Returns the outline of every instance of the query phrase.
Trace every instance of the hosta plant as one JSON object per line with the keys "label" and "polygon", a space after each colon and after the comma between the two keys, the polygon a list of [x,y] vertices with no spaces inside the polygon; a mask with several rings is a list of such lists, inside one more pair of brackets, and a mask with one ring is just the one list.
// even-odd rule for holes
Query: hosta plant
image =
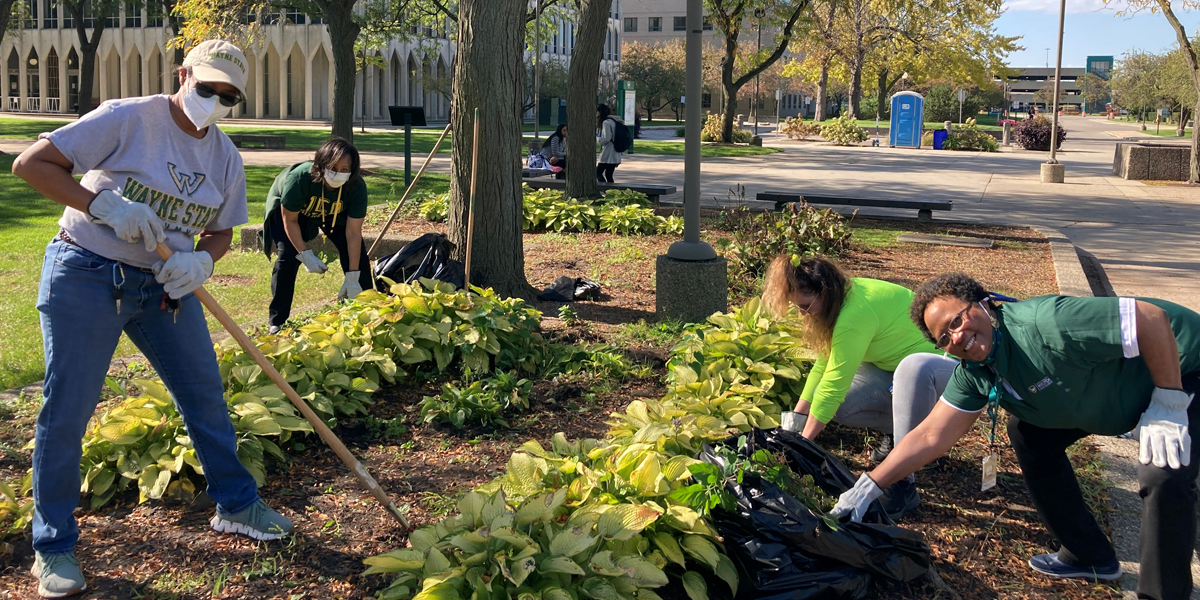
{"label": "hosta plant", "polygon": [[623,206],[634,205],[645,208],[652,208],[654,204],[645,193],[639,192],[634,190],[618,189],[613,189],[605,192],[603,198],[603,203],[618,206]]}
{"label": "hosta plant", "polygon": [[449,192],[435,195],[430,195],[421,201],[418,207],[418,214],[427,220],[437,222],[443,222],[448,219],[449,203]]}
{"label": "hosta plant", "polygon": [[8,482],[0,481],[0,541],[11,535],[25,530],[32,524],[34,503],[29,495],[32,488],[31,472],[20,481]]}
{"label": "hosta plant", "polygon": [[545,222],[547,212],[554,203],[562,200],[562,192],[547,189],[539,190],[532,189],[527,184],[523,184],[523,227],[525,231],[535,231],[541,229]]}
{"label": "hosta plant", "polygon": [[444,384],[441,395],[424,397],[420,412],[424,423],[444,422],[458,429],[470,424],[488,425],[495,423],[508,428],[509,424],[502,414],[530,408],[528,398],[532,383],[526,379],[517,379],[513,376],[499,371],[494,377],[476,381],[465,387],[457,387],[452,384]]}
{"label": "hosta plant", "polygon": [[599,211],[600,221],[599,229],[605,232],[624,235],[651,235],[657,232],[659,217],[655,215],[652,209],[644,208],[634,204],[627,205],[606,205]]}
{"label": "hosta plant", "polygon": [[554,202],[547,211],[544,224],[545,228],[559,232],[579,232],[595,230],[599,224],[599,217],[595,207],[591,201],[571,198],[565,201]]}
{"label": "hosta plant", "polygon": [[657,226],[657,233],[660,235],[682,235],[684,231],[684,223],[683,219],[674,215],[665,217],[659,216]]}

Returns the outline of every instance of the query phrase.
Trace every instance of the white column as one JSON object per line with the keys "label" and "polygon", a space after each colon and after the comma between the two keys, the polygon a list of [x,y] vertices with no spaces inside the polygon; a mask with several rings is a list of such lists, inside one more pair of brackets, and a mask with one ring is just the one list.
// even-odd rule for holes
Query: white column
{"label": "white column", "polygon": [[129,67],[126,61],[126,57],[120,55],[118,50],[118,64],[120,65],[119,76],[119,82],[120,98],[127,98],[132,96],[134,91],[130,89],[129,81],[130,79],[128,71]]}
{"label": "white column", "polygon": [[278,105],[279,105],[278,115],[281,120],[288,118],[287,113],[287,108],[289,92],[287,73],[287,59],[284,55],[280,55],[279,60],[278,74],[279,88],[280,92]]}
{"label": "white column", "polygon": [[262,51],[255,56],[256,65],[255,76],[255,95],[254,102],[255,106],[254,113],[254,119],[263,119],[263,95],[265,83],[265,78],[263,75],[267,52],[265,46]]}
{"label": "white column", "polygon": [[312,83],[313,79],[313,67],[312,63],[314,55],[310,56],[306,56],[304,60],[304,85],[302,86],[304,99],[304,119],[310,122],[313,118],[313,105],[314,103]]}
{"label": "white column", "polygon": [[66,113],[70,112],[69,95],[68,60],[70,50],[70,45],[65,47],[66,53],[60,53],[58,62],[59,88],[59,97],[60,113]]}
{"label": "white column", "polygon": [[38,72],[39,92],[39,110],[42,112],[48,112],[48,85],[49,81],[48,76],[48,63],[46,59],[48,52],[45,54],[39,53],[37,68]]}
{"label": "white column", "polygon": [[326,115],[331,121],[334,107],[334,72],[335,70],[333,61],[327,56],[328,67],[327,70],[327,111]]}
{"label": "white column", "polygon": [[[152,88],[150,84],[152,77],[151,73],[152,65],[150,58],[151,54],[142,53],[138,55],[142,65],[141,72],[141,86],[143,95],[150,95]],[[147,18],[143,14],[143,19]],[[143,24],[147,21],[143,20]]]}

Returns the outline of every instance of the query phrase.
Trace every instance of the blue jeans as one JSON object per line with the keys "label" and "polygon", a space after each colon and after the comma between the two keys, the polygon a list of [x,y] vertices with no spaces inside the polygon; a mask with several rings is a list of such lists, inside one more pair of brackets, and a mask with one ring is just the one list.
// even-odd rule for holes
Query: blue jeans
{"label": "blue jeans", "polygon": [[[148,271],[113,261],[57,238],[47,246],[37,304],[43,333],[46,370],[43,405],[37,419],[33,457],[34,549],[46,555],[73,551],[79,532],[73,513],[79,501],[82,440],[97,403],[115,347],[124,331],[145,355],[172,394],[205,473],[209,493],[223,513],[240,512],[258,500],[256,482],[237,457],[235,432],[228,415],[223,386],[201,304],[192,294],[183,298],[177,315],[160,307],[164,289]],[[113,293],[118,283],[122,294],[119,313]]]}

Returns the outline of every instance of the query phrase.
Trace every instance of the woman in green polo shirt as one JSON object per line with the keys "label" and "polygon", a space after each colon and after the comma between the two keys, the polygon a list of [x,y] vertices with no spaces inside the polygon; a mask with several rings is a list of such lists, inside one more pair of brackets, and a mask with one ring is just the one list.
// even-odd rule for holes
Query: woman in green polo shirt
{"label": "woman in green polo shirt", "polygon": [[[810,257],[801,259],[783,255],[773,260],[765,279],[763,299],[774,315],[784,316],[795,306],[803,317],[805,345],[818,353],[798,403],[791,413],[784,412],[783,427],[814,440],[830,420],[849,427],[869,428],[881,434],[882,441],[870,457],[875,462],[881,461],[888,451],[930,412],[958,363],[937,353],[907,316],[914,294],[906,288],[885,281],[863,278],[848,279],[836,265],[822,258]],[[912,476],[901,481],[884,501],[888,514],[895,519],[919,505],[919,497]]]}
{"label": "woman in green polo shirt", "polygon": [[347,140],[335,137],[327,141],[317,150],[314,159],[287,167],[277,176],[268,194],[263,240],[265,253],[270,256],[273,246],[277,247],[271,282],[272,298],[269,308],[269,325],[271,334],[277,332],[290,316],[296,276],[302,264],[309,273],[323,274],[329,268],[307,245],[322,231],[336,248],[345,278],[337,299],[354,298],[365,289],[373,288],[371,267],[367,264],[367,251],[362,239],[362,227],[368,203],[367,188],[360,174],[359,152]]}
{"label": "woman in green polo shirt", "polygon": [[1192,588],[1190,564],[1195,533],[1196,478],[1200,462],[1191,444],[1190,427],[1200,415],[1191,397],[1200,386],[1200,313],[1157,299],[1045,297],[998,305],[978,282],[963,274],[946,274],[926,282],[916,293],[911,316],[927,337],[962,361],[933,411],[873,472],[863,474],[854,487],[842,495],[831,514],[859,519],[880,491],[948,451],[985,410],[995,424],[997,405],[1009,412],[1008,435],[1039,515],[1062,545],[1058,553],[1037,555],[1028,562],[1033,569],[1050,576],[1110,580],[1120,578],[1122,571],[1111,544],[1086,507],[1065,448],[1090,434],[1115,435],[1137,429],[1141,448],[1138,476],[1143,500],[1138,598],[1189,599]]}

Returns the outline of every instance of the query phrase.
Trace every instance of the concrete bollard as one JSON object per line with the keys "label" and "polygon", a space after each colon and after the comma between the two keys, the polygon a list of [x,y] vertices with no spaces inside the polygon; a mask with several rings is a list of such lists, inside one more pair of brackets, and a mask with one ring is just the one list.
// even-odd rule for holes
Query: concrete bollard
{"label": "concrete bollard", "polygon": [[1058,163],[1043,163],[1040,167],[1041,183],[1064,183],[1065,179],[1065,165]]}
{"label": "concrete bollard", "polygon": [[1011,133],[1011,123],[1006,122],[1003,124],[1002,137],[1002,144],[1007,147],[1011,145],[1010,139]]}
{"label": "concrete bollard", "polygon": [[952,129],[953,125],[951,121],[945,121],[944,123],[944,127],[945,131],[950,132],[952,132]]}

